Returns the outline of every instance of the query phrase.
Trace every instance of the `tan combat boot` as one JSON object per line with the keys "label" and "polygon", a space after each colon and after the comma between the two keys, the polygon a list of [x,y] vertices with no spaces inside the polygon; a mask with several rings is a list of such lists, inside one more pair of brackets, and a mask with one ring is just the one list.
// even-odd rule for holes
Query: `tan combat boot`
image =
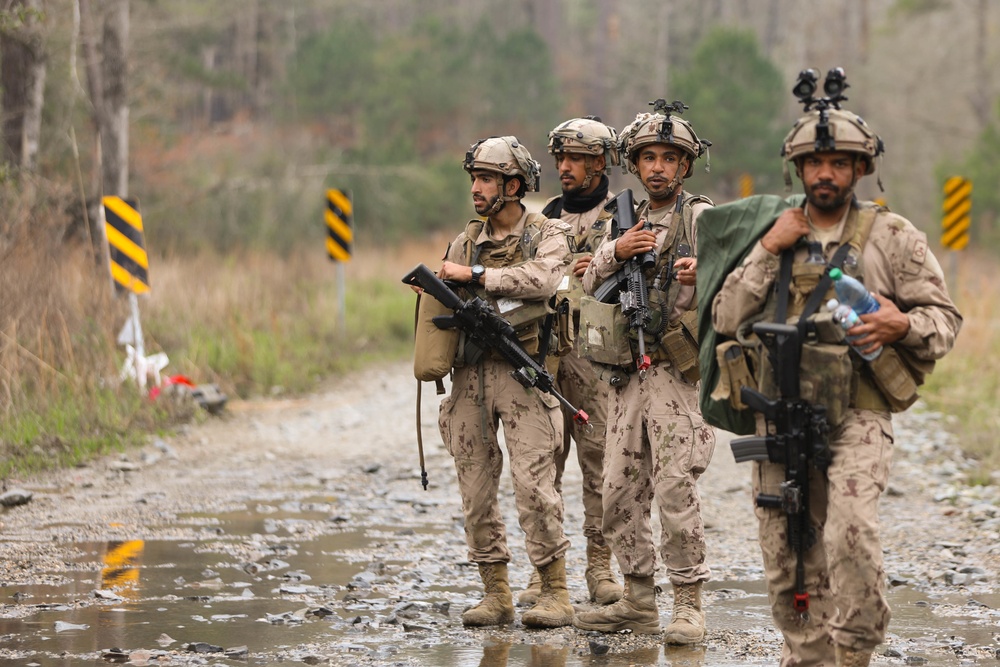
{"label": "tan combat boot", "polygon": [[573,622],[574,611],[569,599],[566,579],[565,562],[563,558],[558,558],[547,565],[539,567],[538,571],[541,579],[542,587],[538,601],[533,607],[522,614],[522,622],[526,627],[541,628],[551,628],[567,626]]}
{"label": "tan combat boot", "polygon": [[587,565],[585,576],[591,601],[599,605],[607,605],[616,602],[623,597],[623,588],[617,582],[611,570],[611,550],[603,541],[599,543],[595,538],[589,538],[587,549]]}
{"label": "tan combat boot", "polygon": [[660,632],[658,611],[655,598],[655,586],[653,576],[637,577],[625,574],[625,586],[624,595],[617,603],[592,611],[578,614],[573,625],[580,629],[611,633],[626,630],[639,634],[656,634]]}
{"label": "tan combat boot", "polygon": [[537,569],[533,568],[529,581],[528,587],[519,594],[517,604],[520,607],[530,607],[536,604],[541,593],[542,587],[541,578]]}
{"label": "tan combat boot", "polygon": [[701,582],[693,584],[673,584],[674,602],[672,620],[665,630],[664,635],[664,643],[683,645],[697,643],[703,641],[705,636],[705,618],[701,608]]}
{"label": "tan combat boot", "polygon": [[861,651],[848,648],[840,645],[835,645],[836,667],[868,667],[873,653],[867,651]]}
{"label": "tan combat boot", "polygon": [[477,627],[508,624],[513,622],[515,616],[511,593],[508,581],[508,569],[506,563],[488,563],[479,565],[480,576],[484,584],[485,596],[479,604],[465,611],[462,615],[463,626]]}

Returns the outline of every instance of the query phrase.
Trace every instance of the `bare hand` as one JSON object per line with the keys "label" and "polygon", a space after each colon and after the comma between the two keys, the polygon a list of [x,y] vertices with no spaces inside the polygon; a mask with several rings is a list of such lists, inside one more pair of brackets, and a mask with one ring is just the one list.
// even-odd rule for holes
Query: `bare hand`
{"label": "bare hand", "polygon": [[872,293],[873,297],[879,302],[880,308],[877,312],[860,315],[862,322],[848,330],[847,334],[863,336],[853,343],[858,346],[866,353],[872,353],[884,346],[900,340],[906,336],[911,326],[907,315],[899,310],[894,302],[881,295]]}
{"label": "bare hand", "polygon": [[455,282],[472,282],[472,271],[471,267],[453,262],[445,261],[438,273],[438,277],[444,280],[451,280]]}
{"label": "bare hand", "polygon": [[681,285],[688,286],[696,286],[696,273],[697,259],[692,257],[682,257],[674,263],[675,274],[676,278]]}
{"label": "bare hand", "polygon": [[593,259],[593,255],[586,255],[577,259],[576,263],[573,270],[574,276],[581,279]]}
{"label": "bare hand", "polygon": [[788,209],[782,213],[761,240],[763,247],[772,254],[778,254],[782,251],[795,245],[801,237],[807,235],[810,230],[804,211],[800,208]]}
{"label": "bare hand", "polygon": [[618,262],[623,262],[635,256],[656,249],[656,234],[652,231],[643,229],[644,220],[640,220],[615,241],[614,257]]}

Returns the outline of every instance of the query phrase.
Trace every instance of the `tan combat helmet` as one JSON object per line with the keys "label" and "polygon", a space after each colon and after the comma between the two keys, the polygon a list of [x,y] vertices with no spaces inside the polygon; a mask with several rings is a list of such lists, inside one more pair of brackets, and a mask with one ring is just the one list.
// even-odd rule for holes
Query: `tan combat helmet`
{"label": "tan combat helmet", "polygon": [[628,171],[637,176],[636,158],[639,150],[642,146],[659,143],[675,145],[690,156],[686,172],[679,177],[684,180],[692,174],[694,161],[706,152],[711,142],[699,139],[690,123],[674,114],[683,113],[688,107],[678,100],[668,105],[662,98],[649,103],[655,108],[653,113],[641,113],[619,134],[619,152],[625,167]]}
{"label": "tan combat helmet", "polygon": [[[843,69],[835,68],[829,71],[824,82],[825,97],[814,98],[818,73],[810,68],[801,72],[793,92],[805,106],[806,114],[797,120],[783,141],[781,155],[785,159],[784,170],[786,186],[791,188],[791,178],[787,162],[797,163],[798,158],[817,152],[844,151],[861,155],[866,165],[865,175],[870,175],[876,172],[875,160],[884,154],[884,143],[858,114],[840,108],[840,102],[848,100],[842,93],[848,86]],[[878,184],[882,187],[880,178]]]}
{"label": "tan combat helmet", "polygon": [[609,166],[616,166],[620,163],[617,144],[618,138],[615,129],[605,124],[597,117],[587,116],[566,121],[555,128],[549,133],[548,152],[556,158],[557,166],[560,155],[564,153],[581,154],[588,157],[585,161],[585,169],[586,177],[581,186],[584,190],[589,187],[593,177],[598,173],[593,167],[593,158],[601,155],[605,156],[605,169]]}
{"label": "tan combat helmet", "polygon": [[523,197],[524,192],[537,192],[539,188],[540,164],[531,158],[527,149],[513,136],[502,136],[483,139],[473,144],[467,152],[462,167],[469,173],[475,170],[485,170],[499,173],[506,178],[519,177],[523,180],[525,187],[517,196],[506,200],[515,200]]}

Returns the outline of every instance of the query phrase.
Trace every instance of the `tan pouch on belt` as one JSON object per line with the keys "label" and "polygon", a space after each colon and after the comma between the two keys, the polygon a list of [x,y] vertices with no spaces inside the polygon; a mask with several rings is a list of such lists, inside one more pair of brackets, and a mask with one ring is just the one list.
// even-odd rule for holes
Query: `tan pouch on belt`
{"label": "tan pouch on belt", "polygon": [[867,361],[872,379],[887,401],[892,412],[902,412],[912,405],[918,398],[917,385],[911,373],[895,348],[891,346],[885,346],[881,354],[873,360]]}
{"label": "tan pouch on belt", "polygon": [[731,407],[737,410],[748,408],[742,401],[740,391],[743,386],[757,388],[750,372],[743,349],[738,341],[730,340],[716,346],[716,357],[719,370],[719,379],[710,397],[716,401],[728,400]]}
{"label": "tan pouch on belt", "polygon": [[433,322],[431,318],[442,315],[452,315],[453,311],[442,304],[432,296],[425,292],[419,296],[415,330],[414,359],[414,376],[421,381],[433,381],[442,379],[450,373],[457,351],[460,331],[456,329],[440,329]]}

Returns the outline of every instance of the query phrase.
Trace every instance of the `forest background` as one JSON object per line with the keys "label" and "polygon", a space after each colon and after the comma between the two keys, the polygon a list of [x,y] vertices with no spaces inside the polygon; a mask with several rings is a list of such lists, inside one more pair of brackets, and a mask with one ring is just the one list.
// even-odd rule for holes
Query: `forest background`
{"label": "forest background", "polygon": [[[929,407],[947,413],[967,452],[984,463],[976,483],[996,483],[1000,368],[994,275],[1000,210],[999,8],[988,0],[841,0],[819,3],[790,0],[521,0],[499,3],[482,0],[290,0],[0,0],[0,104],[4,144],[0,193],[0,471],[5,477],[56,463],[69,464],[189,418],[205,418],[187,404],[152,400],[118,377],[124,354],[115,339],[128,308],[111,288],[95,204],[103,194],[138,199],[149,253],[151,293],[139,300],[148,348],[170,356],[165,373],[218,384],[235,398],[305,392],[337,373],[385,358],[404,358],[411,350],[413,297],[398,278],[418,261],[433,264],[473,212],[461,161],[470,143],[490,135],[515,134],[542,164],[542,197],[558,195],[558,180],[545,147],[548,131],[565,119],[594,113],[619,130],[657,98],[684,100],[698,135],[712,141],[709,172],[699,168],[686,187],[723,203],[741,196],[741,178],[751,177],[754,192],[784,194],[779,142],[802,109],[789,92],[800,69],[844,67],[850,87],[846,107],[863,115],[886,142],[879,192],[874,177],[863,180],[861,197],[880,198],[927,233],[967,321],[955,351],[941,363],[923,393]],[[956,173],[974,181],[971,244],[959,252],[940,248],[942,183]],[[324,251],[324,190],[345,189],[354,197],[354,252],[343,273],[335,271]],[[612,189],[641,188],[632,178],[614,173]],[[343,318],[336,293],[347,288]]]}

